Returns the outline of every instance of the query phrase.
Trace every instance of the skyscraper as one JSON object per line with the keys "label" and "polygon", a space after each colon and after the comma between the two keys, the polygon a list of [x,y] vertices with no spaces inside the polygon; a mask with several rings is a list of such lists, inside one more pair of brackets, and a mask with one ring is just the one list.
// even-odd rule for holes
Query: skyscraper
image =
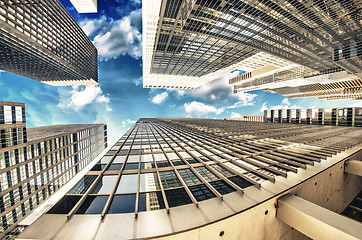
{"label": "skyscraper", "polygon": [[288,123],[303,124],[329,125],[336,126],[345,126],[362,127],[362,108],[358,107],[346,107],[342,108],[321,108],[299,109],[282,109],[264,110],[264,122]]}
{"label": "skyscraper", "polygon": [[97,0],[70,0],[73,5],[78,12],[81,13],[96,13],[97,11]]}
{"label": "skyscraper", "polygon": [[10,147],[22,143],[26,143],[27,139],[26,130],[25,103],[20,103],[8,102],[0,101],[0,148]]}
{"label": "skyscraper", "polygon": [[0,238],[2,238],[15,227],[17,223],[62,186],[66,183],[100,153],[107,147],[107,134],[106,125],[102,124],[56,125],[52,126],[36,127],[26,129],[25,114],[24,103],[0,102],[0,129],[1,133],[0,140],[1,144],[0,153]]}
{"label": "skyscraper", "polygon": [[[296,230],[277,218],[276,211],[284,211],[284,194],[297,195],[307,201],[336,212],[342,212],[362,188],[360,178],[343,172],[343,167],[347,158],[356,159],[361,154],[362,128],[333,126],[303,125],[183,118],[171,118],[149,119],[139,119],[82,179],[46,213],[26,229],[18,238],[23,239],[126,239],[168,237],[168,239],[214,239],[224,236],[229,239],[308,239],[302,230]],[[333,213],[340,224],[350,220]],[[329,232],[320,227],[314,232],[328,236]],[[355,228],[355,232],[350,234],[360,233],[361,229]],[[351,226],[359,225],[352,221]],[[290,216],[294,219],[299,216]]]}
{"label": "skyscraper", "polygon": [[144,0],[143,17],[143,28],[145,33],[144,50],[144,87],[193,88],[212,80],[236,69],[249,72],[264,67],[274,66],[273,61],[268,61],[269,57],[262,59],[260,66],[251,66],[247,64],[248,60],[258,54],[270,56],[283,62],[281,67],[288,66],[288,63],[298,64],[312,70],[316,76],[336,72],[347,72],[362,78],[362,63],[360,59],[362,52],[362,34],[359,14],[360,2],[351,0],[345,1],[323,1],[316,3],[312,1],[295,2],[265,1],[206,1]]}
{"label": "skyscraper", "polygon": [[56,86],[97,84],[98,80],[98,57],[97,50],[83,31],[58,0],[41,1],[37,0],[24,1],[12,0],[0,1],[0,69]]}

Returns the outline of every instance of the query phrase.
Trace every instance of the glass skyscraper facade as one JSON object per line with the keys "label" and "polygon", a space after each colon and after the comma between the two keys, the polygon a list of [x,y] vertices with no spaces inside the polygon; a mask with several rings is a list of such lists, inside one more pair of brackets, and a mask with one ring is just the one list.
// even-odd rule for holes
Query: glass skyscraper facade
{"label": "glass skyscraper facade", "polygon": [[[55,239],[65,238],[70,239],[122,239],[152,237],[172,234],[204,226],[253,208],[273,197],[299,187],[312,176],[317,175],[338,158],[340,152],[359,150],[353,147],[361,143],[362,128],[328,126],[280,124],[270,123],[182,118],[171,118],[149,119],[139,119],[82,179],[46,213],[24,231],[20,238],[27,239],[39,238],[45,235]],[[46,225],[48,230],[42,230]]]}
{"label": "glass skyscraper facade", "polygon": [[0,2],[0,69],[46,83],[52,85],[78,85],[97,84],[98,80],[98,51],[83,31],[58,0],[40,1],[33,0],[27,1],[7,0]]}
{"label": "glass skyscraper facade", "polygon": [[[106,125],[100,124],[59,125],[30,128],[26,129],[25,124],[25,105],[22,103],[0,102],[0,109],[4,109],[3,115],[0,110],[0,117],[1,121],[0,128],[2,132],[1,138],[0,159],[0,238],[2,238],[15,227],[17,223],[62,186],[66,183],[76,174],[105,149],[107,145],[107,134]],[[20,129],[21,134],[16,135],[19,130],[9,130],[9,128],[5,128],[8,132],[3,133],[4,127],[12,126],[16,129]],[[11,134],[6,134],[10,131]]]}
{"label": "glass skyscraper facade", "polygon": [[[357,1],[322,1],[317,3],[312,1],[237,1],[231,0],[221,1],[188,0],[183,1],[169,0],[165,1],[151,1],[153,6],[144,11],[144,28],[147,33],[144,48],[144,75],[144,87],[167,87],[167,83],[159,84],[152,77],[166,75],[170,78],[169,88],[173,85],[171,76],[178,76],[173,79],[182,81],[180,77],[193,77],[193,81],[203,81],[203,76],[216,77],[210,73],[215,73],[223,69],[227,69],[231,72],[227,67],[239,65],[239,70],[250,71],[250,66],[244,63],[248,58],[262,52],[283,60],[309,68],[313,76],[346,71],[360,77],[362,73],[362,63],[360,59],[362,52],[360,13],[361,4]],[[264,60],[264,66],[273,65]]]}
{"label": "glass skyscraper facade", "polygon": [[0,101],[0,149],[3,148],[12,146],[23,143],[27,142],[26,127],[25,103],[20,103],[8,102]]}

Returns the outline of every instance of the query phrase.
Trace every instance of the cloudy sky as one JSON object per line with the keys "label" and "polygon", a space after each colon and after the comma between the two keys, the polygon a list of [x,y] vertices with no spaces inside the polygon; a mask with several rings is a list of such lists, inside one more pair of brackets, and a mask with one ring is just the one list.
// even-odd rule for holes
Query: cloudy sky
{"label": "cloudy sky", "polygon": [[228,78],[236,74],[235,72],[193,90],[142,89],[142,19],[141,0],[116,0],[98,1],[98,14],[78,14],[68,0],[59,0],[87,34],[99,51],[99,85],[94,86],[66,87],[54,87],[29,79],[5,72],[0,72],[0,100],[26,103],[27,127],[57,124],[88,123],[106,123],[108,127],[109,140],[114,143],[136,121],[142,117],[193,117],[212,118],[239,117],[243,115],[262,115],[264,109],[273,108],[349,106],[361,104],[361,102],[353,101],[332,101],[318,100],[314,98],[288,99],[278,94],[273,94],[263,91],[253,91],[248,93],[232,94],[231,88],[228,84]]}

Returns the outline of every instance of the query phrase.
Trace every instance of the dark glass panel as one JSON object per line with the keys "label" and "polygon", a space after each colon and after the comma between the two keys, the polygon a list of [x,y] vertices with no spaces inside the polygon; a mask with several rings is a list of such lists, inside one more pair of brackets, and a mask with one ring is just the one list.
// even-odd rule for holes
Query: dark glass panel
{"label": "dark glass panel", "polygon": [[76,212],[76,214],[101,214],[107,201],[109,196],[88,196],[85,200],[84,202]]}
{"label": "dark glass panel", "polygon": [[107,170],[107,171],[120,170],[122,166],[122,164],[111,164]]}
{"label": "dark glass panel", "polygon": [[245,188],[253,185],[253,184],[244,179],[239,176],[233,176],[235,177],[230,177],[229,180],[230,180],[241,188]]}
{"label": "dark glass panel", "polygon": [[129,194],[125,195],[115,195],[110,206],[109,211],[108,209],[108,214],[125,213],[130,213],[135,211],[136,194]]}
{"label": "dark glass panel", "polygon": [[76,204],[80,199],[82,197],[78,196],[65,196],[46,213],[51,214],[68,214],[70,211]]}
{"label": "dark glass panel", "polygon": [[192,203],[191,199],[190,199],[185,190],[186,189],[180,188],[182,189],[178,189],[166,190],[165,192],[168,203],[170,207],[174,207],[187,204]]}
{"label": "dark glass panel", "polygon": [[139,165],[138,163],[126,163],[125,168],[123,169],[128,170],[138,169]]}
{"label": "dark glass panel", "polygon": [[67,193],[70,194],[84,194],[89,188],[95,180],[98,177],[95,175],[88,175],[90,176],[85,176]]}
{"label": "dark glass panel", "polygon": [[220,181],[210,182],[210,183],[219,193],[223,195],[236,191],[234,188],[233,188],[228,184],[224,181],[222,180],[218,180]]}
{"label": "dark glass panel", "polygon": [[190,186],[189,188],[192,193],[196,199],[197,201],[201,201],[206,200],[212,198],[216,197],[215,196],[204,184],[199,184],[201,185]]}
{"label": "dark glass panel", "polygon": [[164,167],[168,167],[172,165],[168,164],[170,163],[166,161],[158,161],[160,162],[156,162],[158,167],[160,168]]}

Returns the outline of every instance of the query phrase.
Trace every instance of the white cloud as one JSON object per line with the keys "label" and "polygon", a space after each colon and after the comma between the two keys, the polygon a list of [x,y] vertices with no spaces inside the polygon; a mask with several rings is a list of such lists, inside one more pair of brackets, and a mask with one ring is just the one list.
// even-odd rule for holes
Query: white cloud
{"label": "white cloud", "polygon": [[142,13],[140,8],[130,13],[131,14],[118,20],[114,20],[103,16],[99,19],[85,20],[79,24],[88,36],[95,34],[93,42],[97,49],[100,57],[105,60],[118,57],[118,56],[127,54],[137,59],[141,57],[142,53],[142,35],[138,29]]}
{"label": "white cloud", "polygon": [[206,104],[196,101],[194,101],[190,103],[185,103],[184,106],[185,112],[190,116],[193,114],[200,117],[210,113],[214,113],[218,115],[224,111],[224,108],[218,108],[218,109],[214,107],[209,105],[204,105]]}
{"label": "white cloud", "polygon": [[263,111],[268,110],[268,107],[266,106],[266,102],[264,102],[260,110],[260,112],[265,112]]}
{"label": "white cloud", "polygon": [[241,114],[233,112],[232,111],[230,118],[241,118],[242,117]]}
{"label": "white cloud", "polygon": [[125,126],[129,124],[134,124],[138,121],[128,119],[126,120],[125,120],[121,122],[123,126],[124,125]]}
{"label": "white cloud", "polygon": [[164,93],[159,94],[154,97],[153,96],[152,102],[155,104],[160,104],[167,98],[168,94],[167,92],[162,92]]}
{"label": "white cloud", "polygon": [[290,105],[289,99],[287,98],[285,98],[283,99],[281,104]]}
{"label": "white cloud", "polygon": [[243,92],[242,93],[238,93],[234,95],[240,100],[230,106],[226,108],[235,108],[243,106],[253,106],[255,102],[253,101],[257,96],[256,94],[252,94]]}
{"label": "white cloud", "polygon": [[73,111],[78,111],[80,110],[87,105],[91,103],[96,102],[104,104],[105,106],[106,111],[112,111],[112,110],[109,106],[110,101],[108,97],[102,95],[102,91],[100,87],[95,85],[89,85],[84,88],[78,86],[74,86],[71,91],[67,92],[63,92],[63,97],[62,95],[58,105],[59,108],[65,109],[69,108],[75,110]]}

